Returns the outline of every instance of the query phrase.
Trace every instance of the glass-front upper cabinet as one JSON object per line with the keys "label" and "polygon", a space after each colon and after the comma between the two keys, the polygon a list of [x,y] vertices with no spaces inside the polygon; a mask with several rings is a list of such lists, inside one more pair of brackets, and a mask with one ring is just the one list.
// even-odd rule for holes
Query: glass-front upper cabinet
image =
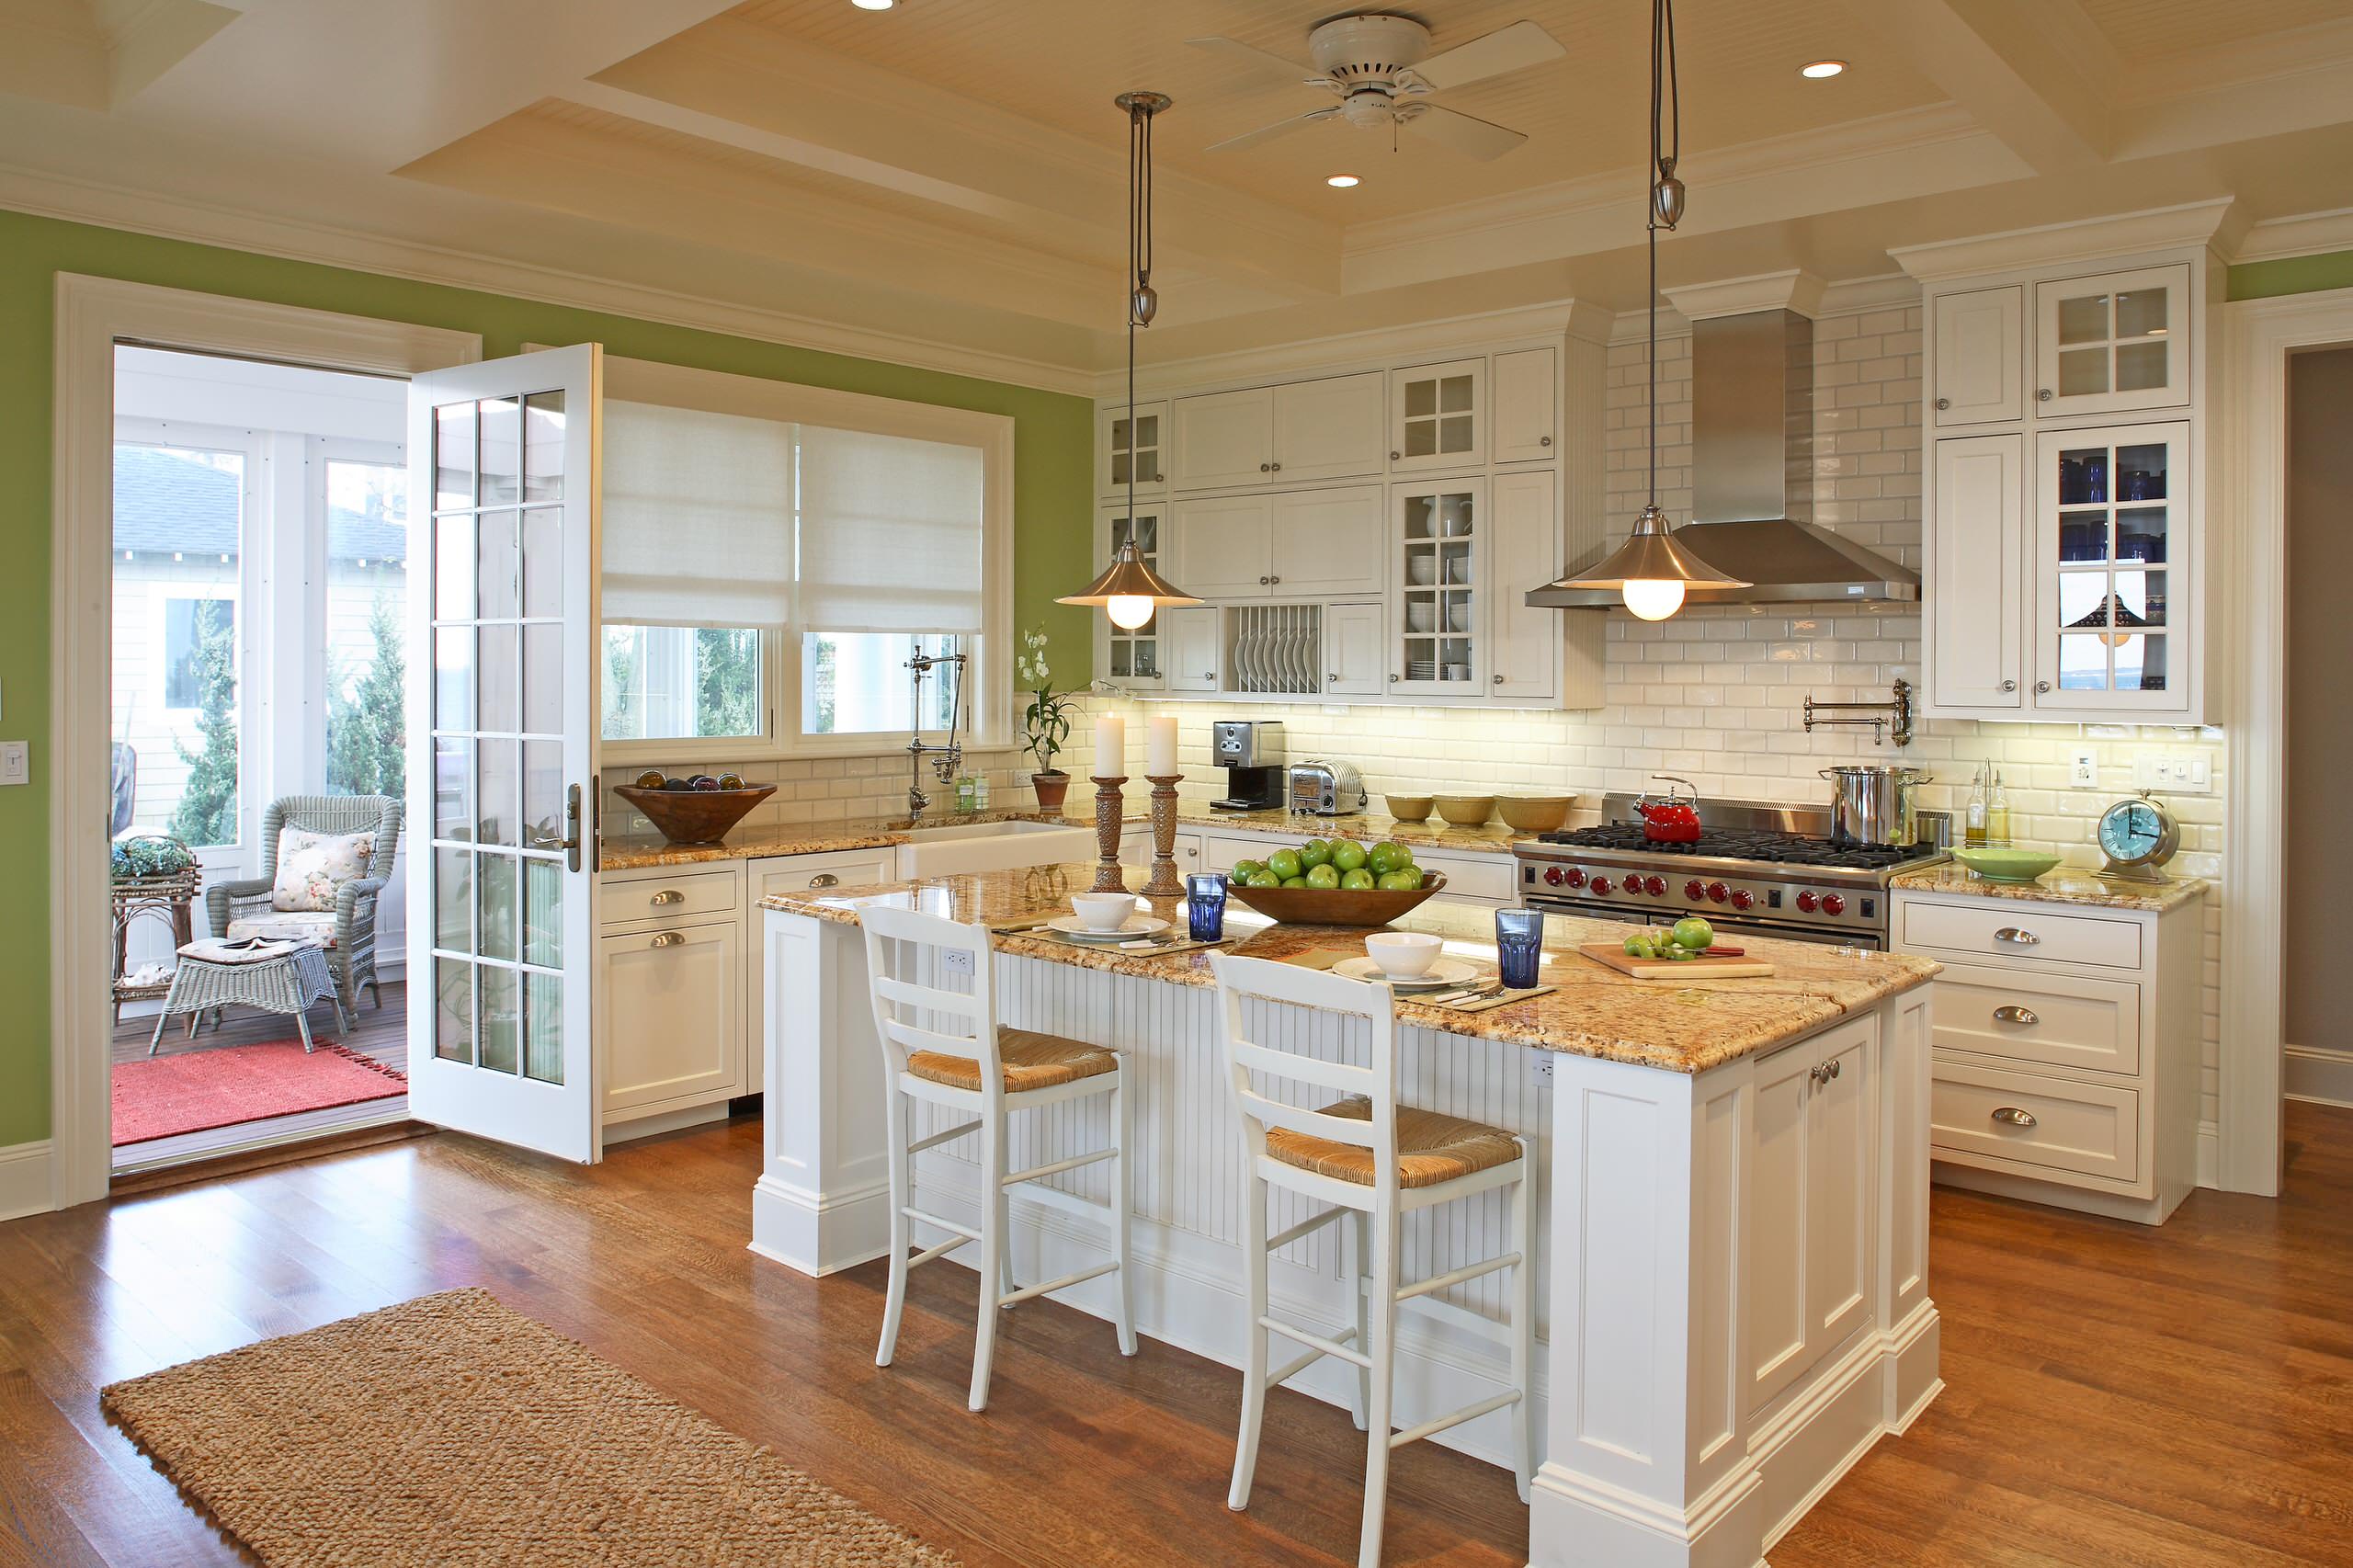
{"label": "glass-front upper cabinet", "polygon": [[2190,268],[2185,264],[2038,284],[2036,412],[2041,415],[2107,413],[2188,404],[2190,401]]}
{"label": "glass-front upper cabinet", "polygon": [[[1163,629],[1157,616],[1131,631],[1112,625],[1107,617],[1097,615],[1096,668],[1108,678],[1136,690],[1165,690]],[[1105,508],[1100,518],[1097,570],[1108,565],[1118,550],[1132,537],[1143,562],[1156,573],[1164,571],[1165,519],[1161,507],[1138,506],[1131,517],[1125,507]]]}
{"label": "glass-front upper cabinet", "polygon": [[1484,646],[1483,595],[1489,545],[1485,480],[1462,480],[1393,488],[1392,585],[1395,647],[1390,682],[1392,692],[1467,697],[1477,694],[1488,651]]}
{"label": "glass-front upper cabinet", "polygon": [[1159,493],[1165,487],[1165,458],[1168,406],[1165,401],[1138,404],[1132,417],[1125,405],[1098,409],[1097,453],[1102,454],[1101,494],[1108,499],[1126,494],[1132,467],[1134,485],[1139,492]]}
{"label": "glass-front upper cabinet", "polygon": [[1392,472],[1464,468],[1484,463],[1487,445],[1486,361],[1475,358],[1390,371],[1391,433],[1390,467]]}
{"label": "glass-front upper cabinet", "polygon": [[2187,422],[2042,433],[2040,438],[2039,575],[2035,705],[2038,710],[2181,710],[2188,702],[2188,635],[2174,608],[2189,602],[2184,540],[2192,493]]}

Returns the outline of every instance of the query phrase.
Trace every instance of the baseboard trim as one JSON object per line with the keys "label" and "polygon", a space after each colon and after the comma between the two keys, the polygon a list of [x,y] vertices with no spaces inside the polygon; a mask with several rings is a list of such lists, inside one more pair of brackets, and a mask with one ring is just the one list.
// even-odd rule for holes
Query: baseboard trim
{"label": "baseboard trim", "polygon": [[2216,1188],[2221,1187],[2220,1172],[2220,1136],[2218,1124],[2211,1122],[2200,1122],[2198,1132],[2195,1158],[2195,1185],[2200,1187]]}
{"label": "baseboard trim", "polygon": [[2289,1044],[2283,1049],[2284,1097],[2339,1107],[2353,1108],[2353,1051]]}
{"label": "baseboard trim", "polygon": [[56,1207],[52,1171],[52,1143],[48,1139],[0,1148],[0,1221],[49,1211]]}

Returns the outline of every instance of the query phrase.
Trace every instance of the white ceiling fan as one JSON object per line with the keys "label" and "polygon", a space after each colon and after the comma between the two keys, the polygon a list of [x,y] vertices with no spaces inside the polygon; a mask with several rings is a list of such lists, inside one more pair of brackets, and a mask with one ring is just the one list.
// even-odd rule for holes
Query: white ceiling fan
{"label": "white ceiling fan", "polygon": [[1429,55],[1429,28],[1409,17],[1368,12],[1337,17],[1313,27],[1307,38],[1312,67],[1226,37],[1200,38],[1188,41],[1256,74],[1282,75],[1333,94],[1337,102],[1212,145],[1211,151],[1248,148],[1324,120],[1338,119],[1358,129],[1405,127],[1457,153],[1483,161],[1501,156],[1526,140],[1525,134],[1424,100],[1426,96],[1563,57],[1566,51],[1541,26],[1527,19],[1436,55]]}

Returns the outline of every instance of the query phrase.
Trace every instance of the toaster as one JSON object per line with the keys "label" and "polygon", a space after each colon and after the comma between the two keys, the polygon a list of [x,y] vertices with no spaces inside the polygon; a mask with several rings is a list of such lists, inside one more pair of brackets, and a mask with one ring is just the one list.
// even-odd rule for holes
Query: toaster
{"label": "toaster", "polygon": [[1336,816],[1364,812],[1369,802],[1358,768],[1350,763],[1311,760],[1291,765],[1289,769],[1288,809],[1294,814]]}

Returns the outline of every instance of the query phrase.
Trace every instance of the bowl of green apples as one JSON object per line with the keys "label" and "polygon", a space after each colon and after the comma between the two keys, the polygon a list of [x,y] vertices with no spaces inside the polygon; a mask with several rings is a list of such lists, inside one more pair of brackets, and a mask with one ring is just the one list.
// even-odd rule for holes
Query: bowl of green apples
{"label": "bowl of green apples", "polygon": [[1279,923],[1373,927],[1390,923],[1423,903],[1445,886],[1444,873],[1427,871],[1414,863],[1411,848],[1391,840],[1367,845],[1352,840],[1312,838],[1298,846],[1275,849],[1262,860],[1240,860],[1228,874],[1231,897]]}

